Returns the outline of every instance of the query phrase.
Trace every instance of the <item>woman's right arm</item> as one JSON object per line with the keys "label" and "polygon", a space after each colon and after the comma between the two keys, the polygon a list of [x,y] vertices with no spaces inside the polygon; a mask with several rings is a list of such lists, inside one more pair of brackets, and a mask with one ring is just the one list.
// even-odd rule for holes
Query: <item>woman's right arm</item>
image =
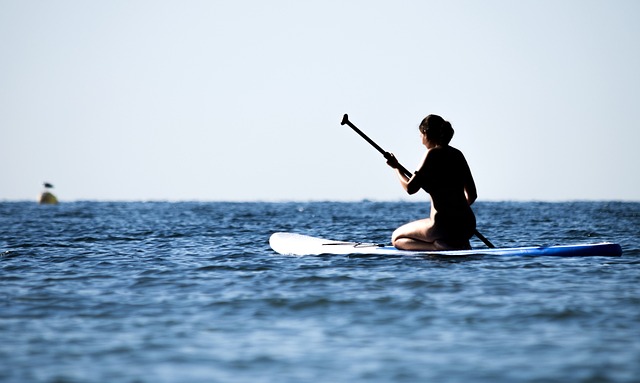
{"label": "woman's right arm", "polygon": [[464,170],[465,172],[464,190],[467,198],[468,205],[472,205],[477,198],[477,191],[475,183],[470,169],[466,160],[463,155]]}
{"label": "woman's right arm", "polygon": [[467,199],[468,204],[471,205],[474,203],[477,198],[477,192],[473,177],[470,177],[468,183],[466,183],[464,188]]}

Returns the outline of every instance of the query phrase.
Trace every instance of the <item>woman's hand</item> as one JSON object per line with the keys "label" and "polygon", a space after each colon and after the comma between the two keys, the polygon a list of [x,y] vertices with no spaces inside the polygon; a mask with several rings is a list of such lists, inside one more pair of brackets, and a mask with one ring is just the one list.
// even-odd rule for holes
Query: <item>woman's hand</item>
{"label": "woman's hand", "polygon": [[396,158],[392,153],[387,152],[385,153],[385,157],[387,160],[387,165],[394,169],[397,169],[399,166],[398,160]]}

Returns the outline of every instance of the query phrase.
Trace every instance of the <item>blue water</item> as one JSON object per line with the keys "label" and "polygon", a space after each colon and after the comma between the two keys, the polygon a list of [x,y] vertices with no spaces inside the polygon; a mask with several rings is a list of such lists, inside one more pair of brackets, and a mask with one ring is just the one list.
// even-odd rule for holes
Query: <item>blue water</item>
{"label": "blue water", "polygon": [[[269,250],[268,236],[275,231],[290,231],[342,240],[387,242],[394,227],[427,214],[428,205],[412,203],[362,203],[135,203],[77,202],[44,207],[30,202],[2,202],[0,211],[0,382],[525,382],[640,382],[640,203],[594,202],[560,203],[479,202],[475,207],[480,232],[501,247],[610,241],[622,244],[623,257],[565,258],[482,257],[440,258],[353,256],[284,257]],[[483,247],[476,239],[471,245]]]}

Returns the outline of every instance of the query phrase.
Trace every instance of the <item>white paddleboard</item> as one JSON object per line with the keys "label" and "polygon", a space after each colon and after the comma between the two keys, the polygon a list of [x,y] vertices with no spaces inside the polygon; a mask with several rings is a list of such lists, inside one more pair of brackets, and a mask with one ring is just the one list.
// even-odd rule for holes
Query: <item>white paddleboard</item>
{"label": "white paddleboard", "polygon": [[415,251],[401,250],[389,245],[355,242],[346,242],[326,239],[294,233],[285,233],[279,232],[271,235],[269,242],[272,249],[279,254],[296,256],[331,254],[339,255],[358,254],[381,255],[401,255],[422,256],[426,255],[439,256],[497,255],[502,256],[619,256],[623,253],[620,245],[611,243],[564,245],[506,248],[494,248],[445,251]]}

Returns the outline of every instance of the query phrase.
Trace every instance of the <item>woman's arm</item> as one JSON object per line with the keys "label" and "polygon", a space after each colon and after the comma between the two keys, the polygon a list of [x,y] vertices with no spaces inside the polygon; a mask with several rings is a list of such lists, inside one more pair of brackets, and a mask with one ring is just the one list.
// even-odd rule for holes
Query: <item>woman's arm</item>
{"label": "woman's arm", "polygon": [[471,177],[464,187],[467,200],[468,204],[471,205],[474,203],[477,198],[477,192],[475,184],[473,178]]}
{"label": "woman's arm", "polygon": [[466,196],[468,204],[471,205],[474,203],[477,198],[477,192],[475,183],[471,172],[467,162],[463,156],[465,171],[465,176],[464,189]]}
{"label": "woman's arm", "polygon": [[398,162],[394,155],[390,152],[387,164],[395,170],[397,174],[402,187],[408,194],[412,195],[418,192],[421,188],[421,186],[417,172],[410,178],[403,174],[398,168]]}

